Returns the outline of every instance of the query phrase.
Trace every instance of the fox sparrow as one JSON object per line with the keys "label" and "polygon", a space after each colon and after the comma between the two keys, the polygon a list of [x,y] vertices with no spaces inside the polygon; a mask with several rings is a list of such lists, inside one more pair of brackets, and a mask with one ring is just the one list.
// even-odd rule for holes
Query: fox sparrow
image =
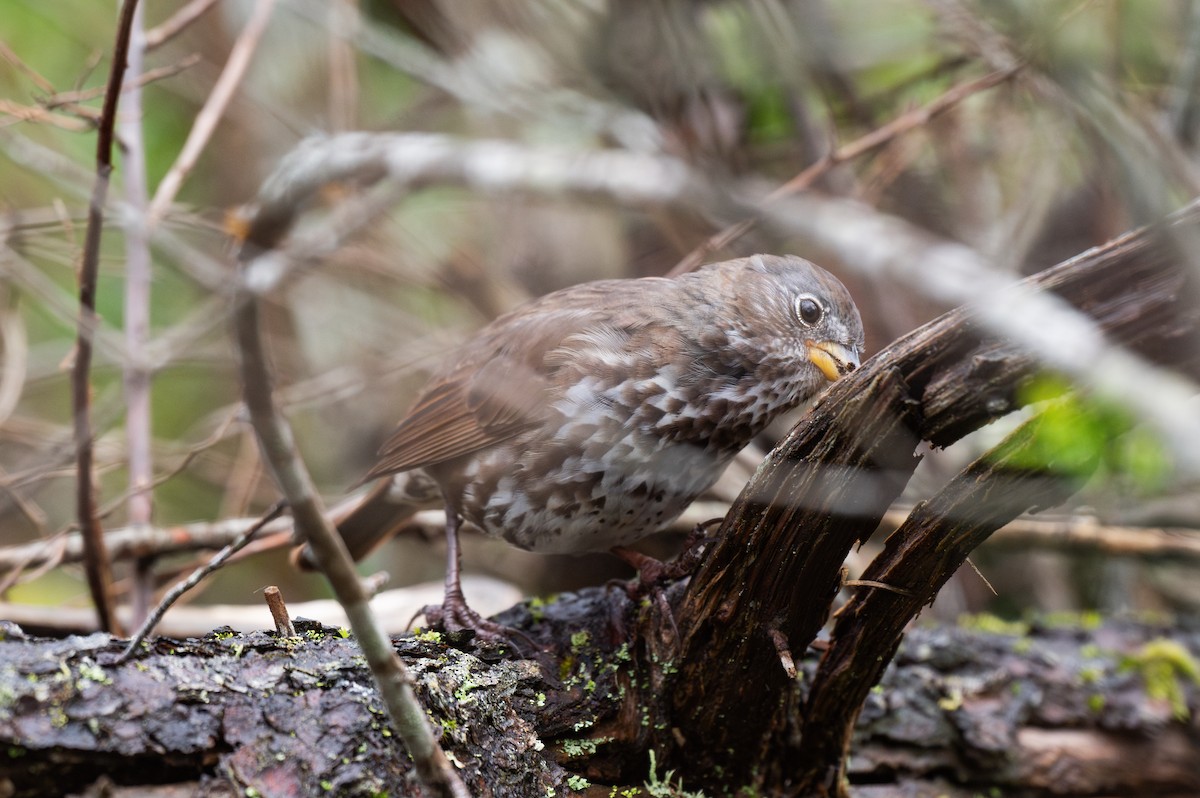
{"label": "fox sparrow", "polygon": [[[556,291],[499,318],[462,345],[432,378],[386,444],[366,480],[400,474],[412,508],[438,491],[446,510],[449,557],[444,605],[425,614],[448,629],[497,630],[466,606],[459,583],[458,530],[463,519],[490,535],[535,552],[574,553],[625,546],[667,525],[715,481],[732,458],[774,419],[858,365],[864,338],[859,314],[846,288],[830,274],[800,257],[761,255],[710,265],[675,279],[653,278],[598,281]],[[389,505],[387,482],[338,525],[352,552],[359,557],[396,528],[406,503]]]}

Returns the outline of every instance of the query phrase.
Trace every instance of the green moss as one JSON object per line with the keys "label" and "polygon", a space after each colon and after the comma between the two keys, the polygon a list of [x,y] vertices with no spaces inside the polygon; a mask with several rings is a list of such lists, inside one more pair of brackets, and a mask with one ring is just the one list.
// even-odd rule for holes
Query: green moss
{"label": "green moss", "polygon": [[1151,699],[1167,701],[1176,720],[1187,721],[1189,715],[1181,679],[1185,679],[1200,685],[1200,666],[1187,650],[1178,642],[1162,638],[1158,638],[1147,643],[1134,654],[1123,658],[1120,667],[1122,672],[1136,671],[1142,677],[1147,694]]}
{"label": "green moss", "polygon": [[470,694],[482,686],[468,679],[459,686],[455,691],[454,695],[456,700],[461,704],[471,703],[476,699]]}
{"label": "green moss", "polygon": [[971,614],[960,615],[958,619],[958,625],[965,629],[991,634],[1016,636],[1023,637],[1029,635],[1029,624],[1019,621],[1009,621],[988,613]]}
{"label": "green moss", "polygon": [[1089,695],[1087,699],[1087,705],[1090,711],[1096,714],[1102,713],[1106,705],[1106,698],[1103,694],[1095,693]]}
{"label": "green moss", "polygon": [[590,782],[582,776],[574,774],[567,778],[567,786],[571,789],[577,791],[582,791],[586,789],[590,786]]}
{"label": "green moss", "polygon": [[112,681],[98,664],[89,659],[85,658],[78,664],[78,669],[81,680],[91,681],[98,684],[111,685]]}
{"label": "green moss", "polygon": [[1103,625],[1103,615],[1096,611],[1069,612],[1065,611],[1042,614],[1038,619],[1044,627],[1056,629],[1077,629],[1087,631],[1095,631]]}

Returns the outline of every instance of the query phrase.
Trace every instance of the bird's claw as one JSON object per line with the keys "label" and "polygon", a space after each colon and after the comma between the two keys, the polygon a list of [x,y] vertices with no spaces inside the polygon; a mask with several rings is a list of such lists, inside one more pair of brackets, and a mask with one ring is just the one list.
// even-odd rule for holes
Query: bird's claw
{"label": "bird's claw", "polygon": [[426,619],[429,628],[443,634],[451,645],[458,646],[472,644],[480,648],[510,648],[520,652],[524,649],[522,642],[536,650],[537,646],[531,638],[518,630],[507,627],[483,617],[460,598],[448,594],[441,605],[427,605],[417,613]]}

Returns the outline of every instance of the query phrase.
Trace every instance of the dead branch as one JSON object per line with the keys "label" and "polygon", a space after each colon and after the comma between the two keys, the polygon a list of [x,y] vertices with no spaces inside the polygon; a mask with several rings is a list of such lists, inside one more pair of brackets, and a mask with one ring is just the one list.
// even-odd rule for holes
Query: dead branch
{"label": "dead branch", "polygon": [[[744,784],[754,776],[771,787],[809,775],[764,768],[764,751],[787,749],[787,695],[796,688],[787,678],[767,631],[774,627],[784,634],[793,652],[806,650],[823,625],[841,581],[840,566],[853,546],[869,537],[919,461],[913,452],[920,440],[943,446],[1017,407],[1023,399],[1018,387],[1038,370],[1037,358],[1008,341],[991,337],[974,307],[956,310],[902,338],[832,387],[767,461],[736,502],[682,602],[677,618],[680,631],[679,678],[674,681],[672,724],[686,731],[687,743],[675,755],[708,784]],[[1048,295],[1085,310],[1104,337],[1163,364],[1195,371],[1200,360],[1200,305],[1196,301],[1196,282],[1175,238],[1197,227],[1195,210],[1167,228],[1138,231],[1025,281],[1023,297]],[[986,533],[1004,524],[1025,507],[1010,506],[985,518]],[[895,648],[887,645],[869,652],[886,660]],[[768,565],[748,553],[770,552]],[[965,524],[957,515],[942,523]],[[871,684],[869,672],[856,684]]]}

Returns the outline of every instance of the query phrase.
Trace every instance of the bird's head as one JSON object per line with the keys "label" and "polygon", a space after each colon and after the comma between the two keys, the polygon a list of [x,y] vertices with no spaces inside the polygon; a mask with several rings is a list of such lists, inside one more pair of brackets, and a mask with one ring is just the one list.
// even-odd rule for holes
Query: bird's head
{"label": "bird's head", "polygon": [[790,370],[800,400],[816,391],[827,381],[833,381],[858,367],[864,344],[864,334],[860,315],[848,291],[833,275],[808,261],[794,256],[757,255],[717,266],[727,271],[726,289],[734,311],[732,318],[746,320],[737,333],[753,351],[761,368],[780,375]]}

